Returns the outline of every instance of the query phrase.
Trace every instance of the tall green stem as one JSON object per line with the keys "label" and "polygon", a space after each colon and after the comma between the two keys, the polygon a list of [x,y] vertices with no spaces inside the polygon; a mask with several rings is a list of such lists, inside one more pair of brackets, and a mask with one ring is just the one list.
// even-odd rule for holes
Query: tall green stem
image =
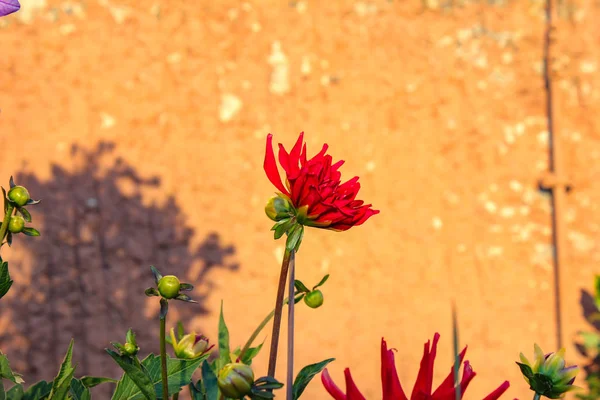
{"label": "tall green stem", "polygon": [[168,400],[168,383],[167,370],[166,347],[165,332],[166,326],[165,328],[166,322],[166,315],[165,318],[160,318],[160,344],[161,362],[163,393],[163,399]]}
{"label": "tall green stem", "polygon": [[[269,322],[273,317],[275,313],[275,310],[272,310],[263,320],[258,326],[247,341],[240,353],[239,358],[242,359],[243,355],[247,352],[254,341],[258,335],[262,330]],[[295,300],[300,299],[303,294],[300,294],[300,296],[294,296]],[[289,299],[290,298],[286,298],[283,303],[284,305],[288,303]]]}
{"label": "tall green stem", "polygon": [[[288,315],[288,338],[287,367],[286,390],[286,400],[293,400],[293,372],[294,350],[294,301],[289,302]],[[292,297],[294,293],[295,267],[295,252],[292,251],[289,264],[289,296]]]}
{"label": "tall green stem", "polygon": [[14,206],[9,203],[1,225],[0,228],[0,243],[3,241],[7,231],[11,216],[13,212],[14,208]]}
{"label": "tall green stem", "polygon": [[534,396],[533,400],[539,400],[541,399],[541,395],[536,392],[534,395]]}
{"label": "tall green stem", "polygon": [[272,336],[269,359],[268,372],[268,376],[274,378],[275,372],[279,338],[285,287],[286,280],[288,271],[291,252],[286,249],[283,257],[275,306],[274,315],[274,319]]}
{"label": "tall green stem", "polygon": [[179,393],[175,393],[172,398],[172,400],[178,400],[179,398]]}

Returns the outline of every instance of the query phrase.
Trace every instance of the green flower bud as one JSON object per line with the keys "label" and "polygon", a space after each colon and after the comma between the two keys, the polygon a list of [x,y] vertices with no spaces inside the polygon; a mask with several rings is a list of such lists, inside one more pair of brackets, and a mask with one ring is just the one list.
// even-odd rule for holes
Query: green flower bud
{"label": "green flower bud", "polygon": [[131,343],[125,343],[123,346],[122,353],[123,355],[134,356],[138,353],[139,349],[140,348]]}
{"label": "green flower bud", "polygon": [[270,198],[265,207],[265,211],[267,216],[274,221],[279,221],[286,218],[290,217],[293,213],[293,207],[289,200],[286,198],[277,195]]}
{"label": "green flower bud", "polygon": [[177,341],[174,330],[172,327],[170,333],[171,339],[171,343],[177,358],[186,359],[192,359],[200,357],[208,352],[214,345],[209,346],[209,339],[203,335],[199,335],[194,332],[183,336],[180,341]]}
{"label": "green flower bud", "polygon": [[18,233],[22,232],[25,226],[25,222],[24,218],[18,215],[15,215],[11,217],[9,222],[8,229],[11,233]]}
{"label": "green flower bud", "polygon": [[565,367],[565,362],[564,357],[565,351],[564,347],[557,352],[544,355],[540,347],[536,343],[534,346],[534,364],[530,363],[526,357],[521,352],[520,357],[521,363],[517,362],[526,381],[530,385],[530,389],[539,395],[547,397],[551,399],[559,399],[567,392],[578,388],[572,385],[579,370],[578,366]]}
{"label": "green flower bud", "polygon": [[306,305],[312,308],[316,308],[320,307],[323,303],[324,299],[322,292],[319,290],[314,290],[310,292],[304,297],[304,303],[305,301]]}
{"label": "green flower bud", "polygon": [[8,192],[7,196],[10,201],[14,203],[19,207],[24,206],[30,198],[29,193],[25,187],[21,186],[13,186]]}
{"label": "green flower bud", "polygon": [[254,382],[254,375],[252,370],[249,366],[242,363],[231,363],[224,366],[218,373],[218,385],[221,392],[226,396],[235,399],[239,399],[249,393]]}
{"label": "green flower bud", "polygon": [[161,278],[158,283],[158,290],[161,296],[166,299],[173,299],[179,295],[180,287],[180,283],[179,279],[175,276],[171,275],[168,275]]}

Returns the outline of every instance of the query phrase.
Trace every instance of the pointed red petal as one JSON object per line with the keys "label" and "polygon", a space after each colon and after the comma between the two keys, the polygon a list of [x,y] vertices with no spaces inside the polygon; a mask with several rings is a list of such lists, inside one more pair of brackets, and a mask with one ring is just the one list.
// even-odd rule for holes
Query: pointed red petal
{"label": "pointed red petal", "polygon": [[277,164],[275,158],[272,145],[272,134],[268,134],[267,138],[265,158],[264,161],[264,169],[268,178],[273,185],[279,190],[283,193],[289,196],[290,194],[285,187],[282,182],[277,168]]}
{"label": "pointed red petal", "polygon": [[383,393],[383,400],[408,400],[401,386],[395,366],[395,358],[392,350],[388,350],[385,340],[382,337],[381,350],[381,373]]}
{"label": "pointed red petal", "polygon": [[346,383],[347,400],[366,400],[362,394],[360,392],[356,386],[352,378],[349,368],[346,368],[344,371]]}
{"label": "pointed red petal", "polygon": [[333,381],[330,376],[326,367],[321,374],[321,379],[324,386],[328,393],[336,400],[347,400],[346,396]]}
{"label": "pointed red petal", "polygon": [[[436,399],[436,395],[450,391],[454,391],[454,383],[455,379],[454,372],[454,365],[449,374],[439,387],[435,391],[432,396]],[[459,368],[463,360],[467,350],[466,346],[459,355]]]}
{"label": "pointed red petal", "polygon": [[419,370],[416,382],[411,395],[411,398],[418,398],[423,395],[431,396],[433,376],[433,367],[436,353],[437,345],[440,336],[439,333],[435,333],[432,346],[431,347],[431,352],[429,351],[430,347],[430,340],[424,346],[424,351]]}
{"label": "pointed red petal", "polygon": [[508,389],[510,385],[508,381],[503,382],[500,386],[487,396],[482,400],[496,400]]}

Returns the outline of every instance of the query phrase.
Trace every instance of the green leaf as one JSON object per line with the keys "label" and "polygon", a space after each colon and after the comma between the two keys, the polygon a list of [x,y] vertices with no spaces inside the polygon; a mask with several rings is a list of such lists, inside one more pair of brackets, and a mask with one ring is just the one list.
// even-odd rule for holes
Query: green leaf
{"label": "green leaf", "polygon": [[84,386],[88,388],[90,388],[94,387],[103,383],[114,383],[118,382],[118,380],[111,378],[105,377],[85,376],[81,378],[80,379]]}
{"label": "green leaf", "polygon": [[34,228],[30,227],[25,227],[24,229],[23,227],[22,233],[28,236],[40,236],[40,232]]}
{"label": "green leaf", "polygon": [[8,291],[12,285],[13,281],[10,277],[8,266],[8,262],[4,261],[4,263],[0,257],[0,298],[2,298]]}
{"label": "green leaf", "polygon": [[6,394],[2,380],[1,378],[0,380],[0,400],[6,400]]}
{"label": "green leaf", "polygon": [[[24,391],[22,385],[14,385],[11,389],[6,392],[6,399],[11,400],[22,400],[24,395]],[[1,399],[1,394],[0,397]]]}
{"label": "green leaf", "polygon": [[73,400],[91,400],[91,394],[89,388],[84,385],[81,380],[74,378],[71,382],[70,394]]}
{"label": "green leaf", "polygon": [[241,362],[247,365],[251,365],[252,361],[253,358],[257,356],[262,347],[264,343],[264,340],[263,343],[262,343],[256,347],[252,348],[252,347],[247,350],[244,354],[241,360]]}
{"label": "green leaf", "polygon": [[46,398],[50,394],[52,387],[52,383],[42,380],[33,385],[29,387],[29,389],[25,392],[22,400],[37,400]]}
{"label": "green leaf", "polygon": [[454,379],[455,399],[460,400],[462,397],[461,389],[462,390],[459,379],[460,357],[458,346],[459,339],[458,334],[458,328],[456,312],[455,306],[453,302],[452,304],[452,315],[453,337],[454,367],[453,365]]}
{"label": "green leaf", "polygon": [[0,379],[6,379],[10,381],[15,384],[20,384],[24,382],[20,375],[12,371],[7,357],[2,353],[0,351]]}
{"label": "green leaf", "polygon": [[[141,363],[154,388],[153,397],[145,397],[141,390],[132,380],[128,374],[125,374],[119,382],[112,398],[114,400],[127,400],[154,399],[162,399],[161,362],[160,357],[150,353]],[[167,358],[168,393],[172,395],[179,392],[182,386],[187,386],[191,381],[192,375],[202,362],[207,359],[209,355],[208,354],[193,360],[176,359],[168,357]],[[119,356],[115,353],[118,358]]]}
{"label": "green leaf", "polygon": [[67,399],[68,394],[71,382],[75,369],[72,365],[72,351],[74,342],[73,338],[70,342],[69,347],[65,356],[62,364],[58,374],[55,378],[53,382],[51,391],[48,400],[63,400]]}
{"label": "green leaf", "polygon": [[9,185],[11,189],[12,188],[16,186],[13,179],[13,176],[11,176],[9,181]]}
{"label": "green leaf", "polygon": [[40,203],[42,201],[40,200],[34,200],[30,198],[26,203],[26,205],[36,205]]}
{"label": "green leaf", "polygon": [[13,234],[10,232],[8,232],[6,237],[7,241],[7,245],[8,244],[10,248],[12,244],[12,242]]}
{"label": "green leaf", "polygon": [[520,369],[522,374],[529,380],[533,379],[534,374],[530,366],[529,365],[517,362],[516,362],[518,365]]}
{"label": "green leaf", "polygon": [[125,383],[127,378],[130,385],[130,391],[134,391],[144,397],[134,397],[137,398],[145,398],[149,400],[156,400],[156,398],[153,381],[146,370],[139,362],[136,358],[121,355],[109,349],[106,349],[107,352],[124,371],[125,373],[122,379],[118,383],[115,392],[112,398],[115,400],[119,400],[123,397],[115,397]]}
{"label": "green leaf", "polygon": [[223,310],[223,300],[221,306],[219,322],[218,331],[218,337],[219,357],[217,361],[217,370],[220,370],[222,367],[231,362],[230,354],[229,339],[229,334],[227,326],[224,319]]}
{"label": "green leaf", "polygon": [[31,223],[32,221],[31,215],[28,210],[23,207],[18,207],[17,210],[23,217],[25,221]]}
{"label": "green leaf", "polygon": [[303,392],[314,376],[322,371],[326,366],[328,364],[334,360],[334,358],[330,358],[320,362],[306,366],[299,372],[294,381],[293,386],[293,400],[298,399]]}
{"label": "green leaf", "polygon": [[158,283],[162,277],[162,276],[158,270],[153,266],[150,266],[151,270],[155,279],[155,282],[158,286]]}
{"label": "green leaf", "polygon": [[5,215],[8,208],[8,203],[7,194],[4,188],[2,186],[1,188],[3,193],[4,205],[4,213]]}
{"label": "green leaf", "polygon": [[311,291],[299,280],[295,280],[294,283],[295,288],[301,292],[308,293]]}
{"label": "green leaf", "polygon": [[274,224],[271,230],[274,231],[274,237],[276,240],[280,238],[293,226],[295,222],[294,220],[290,218],[286,218],[286,219],[281,220]]}
{"label": "green leaf", "polygon": [[212,370],[207,362],[203,362],[201,369],[202,375],[202,383],[204,390],[206,400],[218,400],[219,391],[217,382],[217,378],[216,374]]}
{"label": "green leaf", "polygon": [[313,287],[313,290],[317,288],[318,287],[322,286],[328,279],[330,275],[328,274],[326,275],[325,275],[319,283]]}

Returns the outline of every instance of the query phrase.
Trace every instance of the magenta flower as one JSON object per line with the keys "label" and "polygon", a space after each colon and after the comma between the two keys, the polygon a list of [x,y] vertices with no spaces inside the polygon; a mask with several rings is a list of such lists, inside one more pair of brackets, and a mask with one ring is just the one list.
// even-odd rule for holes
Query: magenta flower
{"label": "magenta flower", "polygon": [[20,9],[20,4],[18,0],[0,0],[0,17],[8,15],[17,11]]}

